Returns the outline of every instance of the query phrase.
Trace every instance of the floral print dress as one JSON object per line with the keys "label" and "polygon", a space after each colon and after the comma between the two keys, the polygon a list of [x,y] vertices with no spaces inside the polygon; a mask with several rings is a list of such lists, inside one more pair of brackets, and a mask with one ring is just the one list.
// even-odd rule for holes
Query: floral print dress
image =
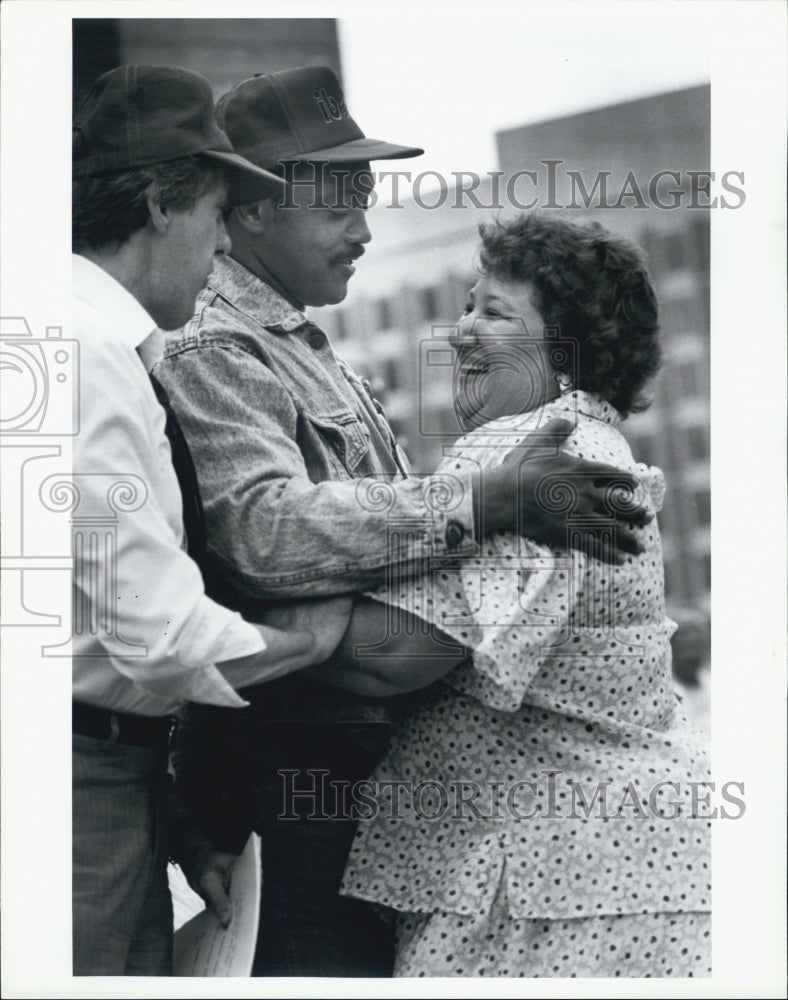
{"label": "floral print dress", "polygon": [[[449,674],[417,711],[401,723],[372,779],[375,801],[361,812],[357,838],[346,869],[342,892],[394,910],[398,916],[397,975],[618,976],[709,976],[710,924],[708,768],[704,736],[689,729],[673,687],[669,638],[676,627],[665,615],[661,546],[655,518],[640,531],[646,552],[617,566],[604,565],[576,548],[544,547],[508,533],[485,536],[478,555],[458,565],[433,563],[429,575],[380,588],[370,596],[413,612],[474,651],[471,659]],[[438,470],[449,475],[472,464],[489,469],[554,415],[577,422],[565,451],[636,473],[651,512],[659,510],[665,488],[660,470],[636,464],[618,427],[618,412],[596,396],[575,391],[534,413],[502,418],[468,434],[455,445]],[[568,531],[583,527],[572,518],[573,488],[549,478],[542,482],[541,501],[568,511]],[[611,531],[620,494],[611,490],[607,510]]]}

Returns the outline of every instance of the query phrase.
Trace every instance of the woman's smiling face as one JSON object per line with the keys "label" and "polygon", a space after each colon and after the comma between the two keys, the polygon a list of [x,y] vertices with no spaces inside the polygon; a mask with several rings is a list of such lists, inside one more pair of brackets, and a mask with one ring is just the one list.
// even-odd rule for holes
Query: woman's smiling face
{"label": "woman's smiling face", "polygon": [[482,275],[470,291],[465,310],[449,340],[456,351],[454,388],[456,411],[466,428],[475,427],[499,417],[529,411],[560,395],[544,335],[544,321],[532,301],[532,288],[528,283],[513,281],[491,275]]}

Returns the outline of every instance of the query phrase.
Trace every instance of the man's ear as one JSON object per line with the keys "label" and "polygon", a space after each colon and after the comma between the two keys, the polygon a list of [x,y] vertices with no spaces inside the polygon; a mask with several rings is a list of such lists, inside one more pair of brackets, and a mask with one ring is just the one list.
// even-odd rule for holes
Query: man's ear
{"label": "man's ear", "polygon": [[157,187],[155,183],[151,183],[146,192],[146,201],[149,213],[151,223],[156,231],[159,235],[164,235],[168,229],[171,218],[171,214],[167,208],[162,206],[159,199]]}
{"label": "man's ear", "polygon": [[259,235],[270,227],[271,216],[274,209],[274,199],[266,199],[239,205],[233,208],[232,213],[243,228],[253,235]]}

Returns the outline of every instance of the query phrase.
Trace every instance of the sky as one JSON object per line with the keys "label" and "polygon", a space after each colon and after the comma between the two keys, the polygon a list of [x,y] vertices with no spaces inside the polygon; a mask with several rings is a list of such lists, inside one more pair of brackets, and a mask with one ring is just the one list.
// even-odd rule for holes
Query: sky
{"label": "sky", "polygon": [[374,16],[353,15],[338,21],[346,100],[357,122],[374,122],[379,137],[423,147],[426,153],[419,160],[419,170],[434,170],[445,176],[454,169],[483,173],[497,168],[494,133],[503,128],[528,124],[634,98],[709,82],[711,71],[713,34],[710,30],[714,12],[707,2],[589,3],[579,0],[527,4],[521,3],[410,4],[407,17],[402,6],[387,6]]}

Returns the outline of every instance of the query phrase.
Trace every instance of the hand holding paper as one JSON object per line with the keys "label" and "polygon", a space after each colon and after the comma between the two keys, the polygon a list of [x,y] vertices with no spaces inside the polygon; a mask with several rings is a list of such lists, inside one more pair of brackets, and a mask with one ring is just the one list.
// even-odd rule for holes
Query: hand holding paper
{"label": "hand holding paper", "polygon": [[240,856],[214,852],[205,867],[193,875],[193,882],[210,905],[176,931],[174,942],[174,976],[248,976],[251,971],[257,939],[261,884],[260,837],[253,832]]}

